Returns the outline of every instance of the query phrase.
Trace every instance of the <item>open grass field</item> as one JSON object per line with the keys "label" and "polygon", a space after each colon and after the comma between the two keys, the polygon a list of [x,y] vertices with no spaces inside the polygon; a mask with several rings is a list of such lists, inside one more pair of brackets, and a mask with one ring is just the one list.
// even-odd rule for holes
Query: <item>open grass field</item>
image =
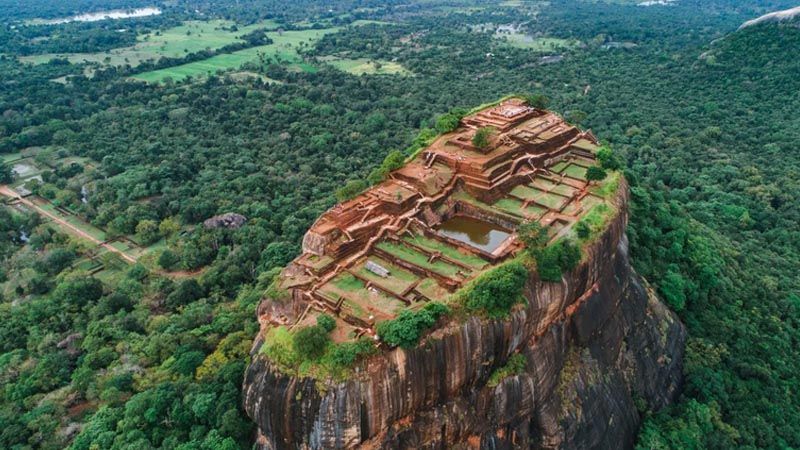
{"label": "open grass field", "polygon": [[9,153],[0,155],[0,157],[4,163],[10,163],[19,160],[23,158],[21,152],[16,152],[14,153]]}
{"label": "open grass field", "polygon": [[404,245],[392,242],[385,241],[377,244],[377,247],[395,257],[411,263],[419,267],[424,268],[448,277],[456,278],[458,273],[463,271],[461,268],[447,263],[441,260],[437,260],[433,262],[429,262],[427,256],[411,248]]}
{"label": "open grass field", "polygon": [[244,64],[248,62],[265,63],[270,60],[289,64],[299,70],[313,72],[317,69],[304,61],[298,50],[303,47],[311,45],[325,35],[339,30],[339,28],[327,28],[329,29],[276,32],[267,33],[272,40],[273,44],[254,47],[226,54],[219,55],[203,60],[163,69],[141,73],[131,78],[151,83],[162,82],[169,78],[176,81],[191,77],[205,76],[221,71],[240,68]]}
{"label": "open grass field", "polygon": [[522,207],[523,203],[518,200],[511,198],[503,198],[494,203],[493,207],[505,211],[509,213],[517,216],[521,215]]}
{"label": "open grass field", "polygon": [[429,299],[441,299],[446,298],[449,294],[446,289],[442,288],[434,279],[430,278],[426,278],[417,285],[416,290]]}
{"label": "open grass field", "polygon": [[566,196],[571,196],[578,190],[570,186],[563,184],[559,184],[552,188],[552,192]]}
{"label": "open grass field", "polygon": [[[394,293],[399,295],[419,279],[419,278],[410,272],[382,259],[372,256],[357,264],[354,268],[354,272],[361,277],[370,281]],[[365,268],[367,261],[371,261],[389,270],[390,274],[386,277],[379,276]]]}
{"label": "open grass field", "polygon": [[20,61],[36,64],[45,63],[56,58],[65,58],[72,63],[77,64],[88,62],[112,66],[120,66],[128,64],[134,67],[147,60],[157,60],[163,57],[171,57],[176,58],[207,49],[215,50],[230,44],[241,42],[241,36],[260,28],[275,29],[278,25],[271,21],[264,21],[256,24],[234,28],[234,22],[221,20],[190,21],[178,26],[162,31],[157,31],[139,36],[136,45],[94,53],[74,53],[37,55],[26,57],[19,57]]}
{"label": "open grass field", "polygon": [[349,309],[351,314],[364,320],[369,320],[369,315],[381,320],[392,318],[398,311],[405,307],[404,303],[378,290],[367,289],[365,284],[347,271],[338,275],[332,280],[324,285],[319,289],[327,296],[333,298],[345,297],[344,308]]}
{"label": "open grass field", "polygon": [[404,237],[403,240],[431,252],[439,252],[443,255],[461,263],[465,264],[476,269],[481,269],[487,266],[488,263],[479,257],[467,253],[463,253],[453,246],[445,244],[439,241],[418,234],[418,235]]}
{"label": "open grass field", "polygon": [[540,190],[532,188],[526,185],[519,185],[512,189],[511,194],[512,194],[520,198],[528,200],[536,198],[537,196],[541,194]]}
{"label": "open grass field", "polygon": [[395,62],[380,60],[372,60],[364,58],[351,59],[332,56],[320,58],[328,64],[342,71],[355,75],[371,74],[386,75],[406,75],[411,74],[403,66]]}
{"label": "open grass field", "polygon": [[543,52],[562,50],[570,49],[577,46],[581,43],[576,40],[572,40],[548,37],[533,37],[523,33],[512,33],[502,35],[501,39],[505,38],[510,46]]}
{"label": "open grass field", "polygon": [[567,199],[564,197],[551,193],[543,193],[536,198],[536,202],[545,206],[551,209],[560,209],[562,205]]}
{"label": "open grass field", "polygon": [[560,173],[567,167],[568,163],[564,161],[561,161],[556,164],[552,166],[549,170],[556,173]]}
{"label": "open grass field", "polygon": [[563,173],[568,176],[574,178],[578,179],[585,180],[586,173],[587,169],[581,166],[573,164],[570,164]]}

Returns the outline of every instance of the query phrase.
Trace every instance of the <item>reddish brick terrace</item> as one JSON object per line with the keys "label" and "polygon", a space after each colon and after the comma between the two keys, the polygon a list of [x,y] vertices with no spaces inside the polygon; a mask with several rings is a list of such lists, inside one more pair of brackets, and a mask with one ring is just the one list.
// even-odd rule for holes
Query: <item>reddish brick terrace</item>
{"label": "reddish brick terrace", "polygon": [[[374,325],[380,321],[390,319],[401,309],[418,307],[431,300],[444,298],[484,270],[516,253],[522,246],[513,231],[522,221],[535,220],[548,227],[554,239],[566,232],[582,213],[604,200],[588,192],[585,176],[586,168],[593,164],[597,141],[590,132],[582,132],[552,112],[531,107],[519,99],[510,99],[464,118],[456,131],[442,136],[404,167],[391,173],[387,180],[347,202],[337,205],[322,215],[305,235],[302,253],[281,274],[281,286],[290,291],[297,319],[290,319],[283,314],[263,312],[260,318],[263,322],[293,326],[313,323],[320,311],[337,317],[334,339],[340,341],[363,335],[374,335]],[[478,245],[462,236],[444,233],[442,225],[455,218],[465,219],[490,227],[499,243],[490,248]],[[494,131],[486,148],[476,148],[472,143],[472,136],[481,127],[492,127]]]}

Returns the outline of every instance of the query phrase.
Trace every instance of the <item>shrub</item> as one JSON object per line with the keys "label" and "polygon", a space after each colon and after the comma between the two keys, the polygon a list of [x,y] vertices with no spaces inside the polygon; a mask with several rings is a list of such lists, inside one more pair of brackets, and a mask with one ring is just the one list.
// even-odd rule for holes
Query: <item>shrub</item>
{"label": "shrub", "polygon": [[517,230],[518,238],[524,243],[528,249],[535,249],[544,247],[547,243],[549,238],[545,228],[541,226],[541,224],[535,221],[529,221],[520,225]]}
{"label": "shrub", "polygon": [[335,320],[330,315],[326,314],[322,314],[318,316],[316,321],[318,326],[322,327],[326,332],[329,332],[336,328],[336,324]]}
{"label": "shrub", "polygon": [[450,132],[454,130],[458,127],[460,121],[466,113],[466,110],[456,108],[445,114],[438,117],[435,124],[435,129],[440,133],[446,133]]}
{"label": "shrub", "polygon": [[361,358],[377,352],[374,345],[368,338],[363,338],[357,341],[341,343],[333,346],[325,356],[325,362],[334,370],[340,370],[349,368]]}
{"label": "shrub", "polygon": [[361,180],[350,180],[342,187],[336,190],[335,195],[337,201],[342,202],[346,201],[354,197],[363,191],[367,186],[365,181]]}
{"label": "shrub", "polygon": [[391,171],[401,168],[404,164],[405,160],[405,155],[401,152],[397,150],[394,150],[387,155],[380,166],[374,169],[368,176],[367,181],[372,185],[377,184],[384,180]]}
{"label": "shrub", "polygon": [[268,356],[270,360],[278,364],[281,368],[286,369],[294,367],[299,361],[298,355],[293,351],[294,343],[293,337],[285,326],[279,326],[268,331],[265,341],[262,347],[261,351]]}
{"label": "shrub", "polygon": [[179,284],[175,290],[168,295],[165,301],[165,305],[170,309],[173,310],[181,306],[187,305],[203,297],[205,294],[203,287],[194,279],[186,279]]}
{"label": "shrub", "polygon": [[483,274],[471,283],[465,290],[463,294],[463,301],[468,310],[475,312],[483,311],[491,317],[502,317],[507,315],[513,305],[519,302],[523,288],[528,276],[528,270],[520,261],[513,261],[509,263],[499,266],[494,269]]}
{"label": "shrub", "polygon": [[169,270],[173,268],[179,261],[181,259],[172,251],[166,248],[161,254],[158,259],[158,265],[164,269]]}
{"label": "shrub", "polygon": [[319,325],[302,328],[294,333],[292,340],[292,345],[295,352],[300,358],[308,360],[316,360],[324,354],[330,340],[326,329]]}
{"label": "shrub", "polygon": [[548,97],[544,95],[540,94],[529,95],[525,96],[525,100],[529,105],[539,109],[545,109],[549,105],[550,101]]}
{"label": "shrub", "polygon": [[440,317],[448,313],[449,309],[443,304],[436,302],[430,302],[418,311],[404,310],[395,318],[391,320],[382,322],[378,324],[377,329],[378,334],[382,340],[391,346],[400,346],[404,348],[410,348],[416,345],[420,337],[424,331],[433,326]]}
{"label": "shrub", "polygon": [[600,163],[601,167],[608,170],[617,170],[621,168],[622,164],[619,158],[613,151],[609,146],[603,146],[598,149],[596,155],[597,159]]}
{"label": "shrub", "polygon": [[589,166],[586,172],[586,178],[589,182],[598,181],[605,179],[607,175],[606,171],[602,168],[598,166]]}
{"label": "shrub", "polygon": [[474,135],[472,139],[472,144],[476,147],[481,149],[486,148],[490,144],[489,139],[492,134],[493,134],[494,130],[492,127],[482,127],[477,130]]}
{"label": "shrub", "polygon": [[540,277],[543,281],[556,282],[560,282],[562,277],[563,272],[573,270],[580,261],[581,257],[580,249],[575,243],[570,240],[565,239],[539,250],[534,253],[536,259],[538,272]]}
{"label": "shrub", "polygon": [[590,236],[591,232],[591,228],[585,221],[580,221],[575,224],[575,229],[577,236],[581,239],[586,239]]}
{"label": "shrub", "polygon": [[135,228],[136,235],[142,245],[149,245],[160,239],[158,224],[152,220],[147,219],[139,221]]}
{"label": "shrub", "polygon": [[495,370],[492,374],[487,384],[488,386],[493,387],[497,386],[502,380],[508,377],[518,375],[524,373],[527,361],[522,354],[517,353],[509,357],[505,365]]}
{"label": "shrub", "polygon": [[140,263],[136,263],[129,269],[127,273],[127,277],[135,280],[140,281],[144,280],[149,274],[148,270],[145,266]]}

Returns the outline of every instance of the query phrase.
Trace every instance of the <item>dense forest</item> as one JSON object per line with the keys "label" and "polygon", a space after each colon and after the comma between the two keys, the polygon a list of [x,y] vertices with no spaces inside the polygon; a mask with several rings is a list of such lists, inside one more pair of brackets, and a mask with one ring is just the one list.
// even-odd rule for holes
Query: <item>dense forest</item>
{"label": "dense forest", "polygon": [[[0,448],[170,448],[190,449],[250,448],[253,428],[241,408],[240,382],[256,330],[255,307],[278,269],[297,254],[302,235],[316,217],[336,201],[335,191],[349,181],[364,179],[392,150],[405,149],[451,108],[470,108],[514,92],[547,95],[551,108],[600,137],[624,158],[633,198],[629,234],[634,264],[689,328],[684,391],[677,405],[662,411],[640,410],[647,418],[639,436],[639,448],[790,448],[800,446],[800,294],[800,151],[800,59],[800,29],[795,22],[769,23],[736,31],[741,22],[792,4],[776,0],[679,2],[670,6],[637,6],[632,2],[553,1],[549,3],[436,1],[415,3],[371,1],[235,2],[171,2],[161,15],[129,21],[27,25],[22,20],[68,16],[81,12],[153,5],[136,1],[16,2],[3,9],[0,36],[0,183],[25,187],[37,198],[103,232],[103,239],[128,239],[147,249],[134,265],[75,236],[73,231],[9,200],[0,211]],[[59,58],[36,66],[16,57],[51,52],[100,52],[133,44],[139,34],[211,18],[235,20],[240,26],[269,18],[287,29],[342,26],[302,49],[302,58],[315,69],[302,71],[279,59],[247,64],[248,79],[226,73],[179,82],[145,83],[130,80],[125,69],[109,68],[88,75],[83,66]],[[332,57],[393,62],[409,73],[354,75],[325,63]],[[486,26],[519,23],[526,34],[578,45],[520,45],[486,30]],[[240,228],[211,228],[202,223],[213,216],[233,212],[248,218]],[[22,179],[20,163],[41,169],[38,178]],[[348,27],[356,19],[377,21]],[[186,61],[208,57],[186,54]]]}

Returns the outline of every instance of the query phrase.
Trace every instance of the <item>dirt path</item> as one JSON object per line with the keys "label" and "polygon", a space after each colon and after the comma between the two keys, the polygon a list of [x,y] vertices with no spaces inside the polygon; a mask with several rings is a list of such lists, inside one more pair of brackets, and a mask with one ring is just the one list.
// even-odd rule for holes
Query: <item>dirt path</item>
{"label": "dirt path", "polygon": [[0,194],[17,200],[24,205],[33,209],[38,213],[60,224],[75,235],[81,238],[85,239],[121,256],[125,260],[131,263],[136,263],[137,259],[133,256],[118,249],[109,244],[99,240],[77,227],[71,224],[58,216],[43,209],[31,201],[21,196],[12,189],[5,185],[0,185]]}

